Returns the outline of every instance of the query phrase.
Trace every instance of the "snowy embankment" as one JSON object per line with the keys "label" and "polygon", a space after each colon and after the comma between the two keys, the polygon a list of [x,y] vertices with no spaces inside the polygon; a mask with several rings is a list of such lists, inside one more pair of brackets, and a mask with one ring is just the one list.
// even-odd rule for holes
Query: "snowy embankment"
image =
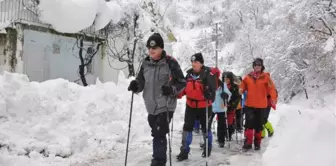
{"label": "snowy embankment", "polygon": [[[62,165],[62,166],[75,164],[80,161],[80,162],[92,160],[103,160],[107,158],[115,159],[115,153],[119,153],[125,149],[126,136],[128,127],[127,123],[129,116],[131,93],[126,91],[128,83],[124,76],[120,75],[120,85],[117,86],[113,83],[99,84],[85,88],[62,79],[46,81],[42,83],[28,82],[28,78],[24,75],[5,73],[0,79],[1,92],[0,111],[0,165],[8,166],[15,165]],[[146,111],[144,111],[141,96],[136,95],[134,100],[133,129],[131,135],[131,141],[141,142],[151,137],[146,133],[150,132],[146,120]],[[137,146],[134,142],[132,146]],[[145,134],[145,138],[141,137]]]}
{"label": "snowy embankment", "polygon": [[310,93],[310,98],[313,99],[306,100],[304,95],[299,96],[294,99],[290,105],[284,105],[277,111],[279,118],[279,122],[276,127],[276,134],[270,141],[266,152],[263,156],[263,165],[268,166],[296,166],[300,165],[309,166],[332,166],[336,165],[336,108],[335,110],[336,95],[334,92],[331,94],[322,94],[315,90],[316,94]]}

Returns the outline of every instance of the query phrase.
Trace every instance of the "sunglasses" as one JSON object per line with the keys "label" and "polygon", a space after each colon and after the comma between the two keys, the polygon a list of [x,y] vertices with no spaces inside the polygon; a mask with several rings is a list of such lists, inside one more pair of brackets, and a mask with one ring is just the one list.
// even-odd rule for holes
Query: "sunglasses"
{"label": "sunglasses", "polygon": [[262,66],[262,64],[260,63],[256,63],[252,66]]}

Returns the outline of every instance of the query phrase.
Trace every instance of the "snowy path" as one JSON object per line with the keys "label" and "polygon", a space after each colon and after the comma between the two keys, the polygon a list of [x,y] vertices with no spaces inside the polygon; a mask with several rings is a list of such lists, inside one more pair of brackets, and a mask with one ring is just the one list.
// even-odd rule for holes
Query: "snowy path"
{"label": "snowy path", "polygon": [[[316,110],[305,107],[294,105],[283,105],[281,104],[276,112],[272,111],[270,119],[274,125],[276,133],[272,138],[264,138],[261,152],[253,152],[246,154],[234,153],[235,149],[239,149],[242,145],[242,141],[233,141],[230,148],[226,146],[224,149],[220,149],[215,142],[214,147],[210,160],[210,166],[220,166],[225,165],[238,166],[242,165],[247,166],[295,166],[299,165],[312,166],[320,165],[327,166],[335,166],[335,160],[335,120],[330,111],[326,110]],[[175,126],[172,151],[173,166],[190,166],[205,165],[204,160],[201,156],[201,149],[199,148],[200,136],[195,134],[191,148],[191,153],[188,161],[182,162],[176,162],[175,156],[179,153],[180,140],[181,132],[179,128],[182,126],[183,112],[177,112],[175,116]],[[129,155],[128,166],[149,166],[152,152],[151,145],[151,138],[148,136],[149,140],[140,144],[131,144],[131,148]],[[119,165],[124,165],[124,151],[111,159],[89,164],[98,166]],[[181,101],[179,107],[180,111],[184,109]]]}
{"label": "snowy path", "polygon": [[[264,139],[263,149],[259,152],[252,152],[245,155],[240,154],[236,151],[241,148],[242,144],[241,137],[242,137],[239,133],[238,138],[238,144],[236,140],[234,140],[229,148],[227,143],[226,148],[222,149],[218,147],[214,140],[214,147],[211,155],[209,161],[210,166],[225,165],[241,165],[243,164],[249,166],[260,166],[262,162],[261,158],[268,144],[268,138]],[[180,102],[176,113],[174,119],[174,130],[172,148],[172,160],[174,166],[188,166],[205,165],[205,160],[201,156],[202,151],[199,146],[200,140],[201,135],[194,134],[193,138],[193,142],[191,148],[191,153],[188,160],[183,162],[176,162],[176,156],[179,152],[180,145],[181,139],[181,130],[183,123],[184,102]],[[131,142],[130,147],[128,163],[128,166],[146,166],[150,165],[151,156],[152,154],[151,137],[148,137],[148,141],[144,141],[141,143],[135,143]],[[80,163],[74,165],[82,165],[106,166],[113,165],[124,165],[124,161],[125,151],[121,149],[120,153],[115,154],[111,154],[111,158],[107,158],[100,160],[93,160],[90,162],[86,162],[86,164]]]}

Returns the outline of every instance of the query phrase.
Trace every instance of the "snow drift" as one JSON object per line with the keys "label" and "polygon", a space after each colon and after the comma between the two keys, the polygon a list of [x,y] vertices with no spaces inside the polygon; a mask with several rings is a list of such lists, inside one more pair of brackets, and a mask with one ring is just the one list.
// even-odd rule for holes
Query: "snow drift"
{"label": "snow drift", "polygon": [[39,6],[41,13],[40,18],[42,22],[48,23],[52,25],[54,29],[60,32],[71,33],[75,33],[80,31],[91,26],[95,21],[95,31],[105,27],[111,20],[115,23],[119,21],[121,17],[121,7],[114,2],[106,2],[103,0],[61,0],[55,1],[45,0],[41,0]]}
{"label": "snow drift", "polygon": [[[29,82],[27,76],[18,74],[5,73],[0,78],[0,85],[2,90],[0,93],[1,98],[0,103],[0,165],[15,165],[20,163],[24,165],[47,165],[51,163],[58,165],[69,165],[85,159],[112,157],[116,155],[110,155],[125,149],[126,136],[128,125],[127,125],[129,114],[131,93],[127,92],[128,81],[121,75],[119,87],[112,83],[99,83],[95,86],[85,87],[80,86],[62,79],[52,80],[41,83],[33,82]],[[133,124],[137,128],[131,132],[131,142],[136,135],[137,141],[148,140],[149,135],[142,132],[150,132],[146,122],[146,112],[143,108],[143,104],[141,96],[135,95],[134,116],[141,117],[133,120]],[[142,135],[145,135],[145,139],[142,139]]]}

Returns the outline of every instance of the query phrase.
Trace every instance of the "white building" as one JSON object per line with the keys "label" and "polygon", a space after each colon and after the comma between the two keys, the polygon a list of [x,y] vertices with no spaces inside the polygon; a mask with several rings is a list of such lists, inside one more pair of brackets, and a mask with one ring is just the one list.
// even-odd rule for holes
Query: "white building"
{"label": "white building", "polygon": [[[51,79],[62,78],[82,84],[78,73],[78,68],[80,64],[78,41],[75,37],[79,34],[72,34],[60,33],[52,29],[50,25],[42,23],[37,16],[37,0],[0,0],[0,72],[7,71],[20,73],[24,73],[29,77],[30,81],[37,81],[39,82]],[[103,44],[95,56],[90,71],[86,71],[87,73],[86,77],[88,84],[94,84],[97,78],[104,82],[109,81],[118,82],[119,71],[123,71],[126,77],[128,74],[128,69],[123,67],[128,65],[117,60],[113,60],[106,55],[106,45]],[[98,42],[92,42],[97,41],[104,42],[103,36],[102,32],[95,32],[91,26],[83,31],[87,36],[84,43],[85,50],[89,47]],[[171,44],[167,43],[164,48],[171,54]],[[135,63],[136,70],[140,63]],[[116,69],[125,68],[122,70],[116,70]],[[111,64],[114,68],[110,67]]]}

